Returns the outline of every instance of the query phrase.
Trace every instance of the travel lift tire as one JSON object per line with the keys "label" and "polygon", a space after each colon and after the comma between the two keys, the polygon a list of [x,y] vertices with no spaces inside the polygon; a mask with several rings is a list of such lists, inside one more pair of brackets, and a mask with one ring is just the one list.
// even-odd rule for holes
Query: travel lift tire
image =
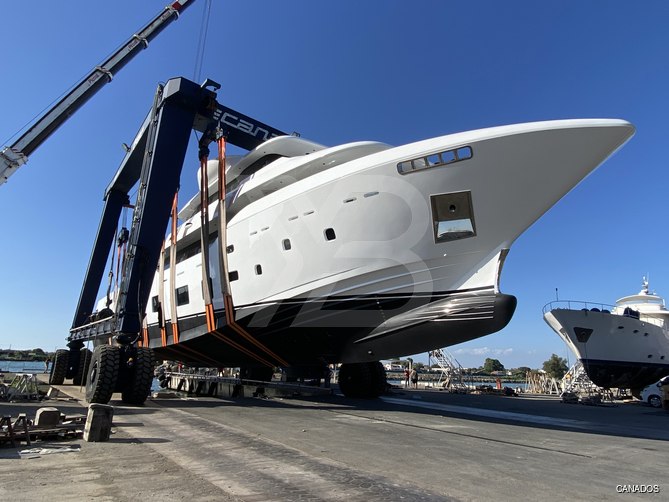
{"label": "travel lift tire", "polygon": [[340,390],[346,397],[361,398],[377,398],[386,390],[386,374],[381,362],[377,362],[357,363],[345,363],[340,366],[338,381]]}
{"label": "travel lift tire", "polygon": [[133,363],[132,365],[128,365],[128,372],[122,393],[122,401],[127,404],[142,405],[147,398],[151,390],[154,376],[154,357],[153,352],[150,348],[142,347],[137,347]]}
{"label": "travel lift tire", "polygon": [[86,387],[86,398],[89,403],[107,404],[115,392],[121,392],[123,402],[128,404],[139,405],[144,403],[150,392],[154,376],[154,357],[153,352],[150,348],[138,347],[129,344],[120,346],[103,345],[95,348],[87,376]]}
{"label": "travel lift tire", "polygon": [[86,400],[91,403],[107,404],[111,398],[115,390],[119,371],[120,351],[119,347],[108,345],[100,345],[94,349],[92,358],[86,382]]}
{"label": "travel lift tire", "polygon": [[48,383],[51,385],[62,385],[64,382],[68,368],[69,362],[69,350],[65,349],[58,349],[55,354],[54,360],[52,365]]}
{"label": "travel lift tire", "polygon": [[86,348],[82,348],[80,351],[79,361],[77,367],[77,372],[73,379],[73,385],[83,385],[86,383],[86,379],[90,365],[92,357],[92,351]]}

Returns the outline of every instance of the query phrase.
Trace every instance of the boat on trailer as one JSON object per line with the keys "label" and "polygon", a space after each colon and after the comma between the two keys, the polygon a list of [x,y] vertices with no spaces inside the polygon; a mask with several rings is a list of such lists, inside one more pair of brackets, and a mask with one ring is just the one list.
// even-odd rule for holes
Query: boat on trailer
{"label": "boat on trailer", "polygon": [[[192,366],[242,368],[242,377],[263,379],[280,366],[289,378],[319,376],[327,364],[341,364],[338,383],[345,395],[373,397],[385,388],[385,375],[379,360],[445,347],[496,332],[506,326],[513,314],[517,298],[500,291],[500,276],[505,259],[514,240],[635,133],[632,124],[618,119],[574,119],[509,125],[447,135],[395,147],[370,140],[329,147],[282,133],[202,97],[208,91],[183,79],[173,79],[158,93],[154,107],[107,192],[106,205],[69,339],[71,353],[86,339],[97,342],[87,380],[87,397],[91,402],[106,402],[114,389],[126,389],[131,403],[144,389],[132,383],[138,356],[177,360]],[[173,200],[191,126],[202,127],[203,141],[214,136],[206,123],[212,122],[228,136],[217,140],[222,149],[228,141],[250,151],[244,156],[227,158],[221,149],[218,162],[207,162],[201,154],[200,193],[186,203],[177,216]],[[90,315],[118,220],[121,204],[136,181],[140,181],[117,300],[105,299],[98,314]],[[106,378],[104,368],[120,365],[118,376]],[[121,356],[106,344],[111,337],[120,344]],[[173,208],[171,231],[165,240],[170,204]]]}
{"label": "boat on trailer", "polygon": [[601,388],[629,388],[635,394],[648,385],[669,374],[669,312],[662,297],[650,291],[648,281],[644,276],[642,287],[639,293],[622,297],[613,305],[598,304],[591,302],[561,301],[551,302],[544,307],[544,320],[562,338],[579,360],[591,381]]}

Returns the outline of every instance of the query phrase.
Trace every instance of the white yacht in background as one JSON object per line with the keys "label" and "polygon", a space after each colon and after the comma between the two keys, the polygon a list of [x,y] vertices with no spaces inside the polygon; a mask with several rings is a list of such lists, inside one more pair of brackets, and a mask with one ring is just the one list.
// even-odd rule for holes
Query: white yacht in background
{"label": "white yacht in background", "polygon": [[644,277],[641,291],[637,294],[623,297],[612,306],[588,302],[562,301],[551,302],[544,307],[544,320],[567,344],[582,364],[590,380],[598,386],[606,388],[630,388],[635,392],[669,374],[669,312],[662,297],[650,292],[648,281]]}

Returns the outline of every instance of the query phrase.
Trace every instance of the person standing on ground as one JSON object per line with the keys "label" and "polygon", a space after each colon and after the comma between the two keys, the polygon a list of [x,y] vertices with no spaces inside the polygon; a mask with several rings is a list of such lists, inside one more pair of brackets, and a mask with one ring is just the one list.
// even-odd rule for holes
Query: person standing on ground
{"label": "person standing on ground", "polygon": [[417,372],[414,367],[411,371],[411,383],[412,383],[414,388],[417,389],[418,376]]}
{"label": "person standing on ground", "polygon": [[410,379],[410,371],[408,367],[405,369],[404,376],[405,376],[404,383],[405,388],[407,388],[409,387]]}

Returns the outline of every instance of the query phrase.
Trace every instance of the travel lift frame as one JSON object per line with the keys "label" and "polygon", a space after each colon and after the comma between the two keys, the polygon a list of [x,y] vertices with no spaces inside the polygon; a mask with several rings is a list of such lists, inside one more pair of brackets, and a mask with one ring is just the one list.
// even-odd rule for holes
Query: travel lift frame
{"label": "travel lift frame", "polygon": [[[157,90],[152,108],[105,193],[103,212],[68,339],[69,350],[58,351],[56,357],[68,361],[69,374],[63,371],[63,362],[54,361],[51,383],[62,383],[63,378],[75,377],[75,384],[85,382],[88,402],[107,403],[115,391],[122,392],[124,401],[134,404],[142,404],[149,393],[153,375],[153,356],[148,346],[138,347],[142,331],[142,324],[170,216],[174,217],[175,209],[173,205],[192,129],[202,133],[199,156],[205,174],[209,143],[219,140],[250,150],[272,137],[287,134],[218,103],[215,92],[221,86],[209,79],[201,86],[184,78],[173,78]],[[122,209],[129,205],[129,192],[139,181],[139,186],[121,274],[121,280],[115,312],[108,310],[95,320],[91,318]],[[113,337],[119,346],[97,345],[90,361],[92,367],[87,371],[90,350],[84,348],[84,341]],[[229,284],[224,284],[226,322],[235,327]],[[205,285],[205,304],[211,296],[211,281],[202,281]],[[207,323],[214,323],[210,299],[207,306]],[[219,200],[224,210],[225,191],[219,190]],[[205,223],[202,230],[205,244],[208,238]],[[206,194],[206,176],[201,184]],[[225,182],[219,175],[219,186]],[[276,360],[286,363],[274,354]],[[222,231],[225,220],[221,219]],[[219,167],[224,173],[225,165]]]}

